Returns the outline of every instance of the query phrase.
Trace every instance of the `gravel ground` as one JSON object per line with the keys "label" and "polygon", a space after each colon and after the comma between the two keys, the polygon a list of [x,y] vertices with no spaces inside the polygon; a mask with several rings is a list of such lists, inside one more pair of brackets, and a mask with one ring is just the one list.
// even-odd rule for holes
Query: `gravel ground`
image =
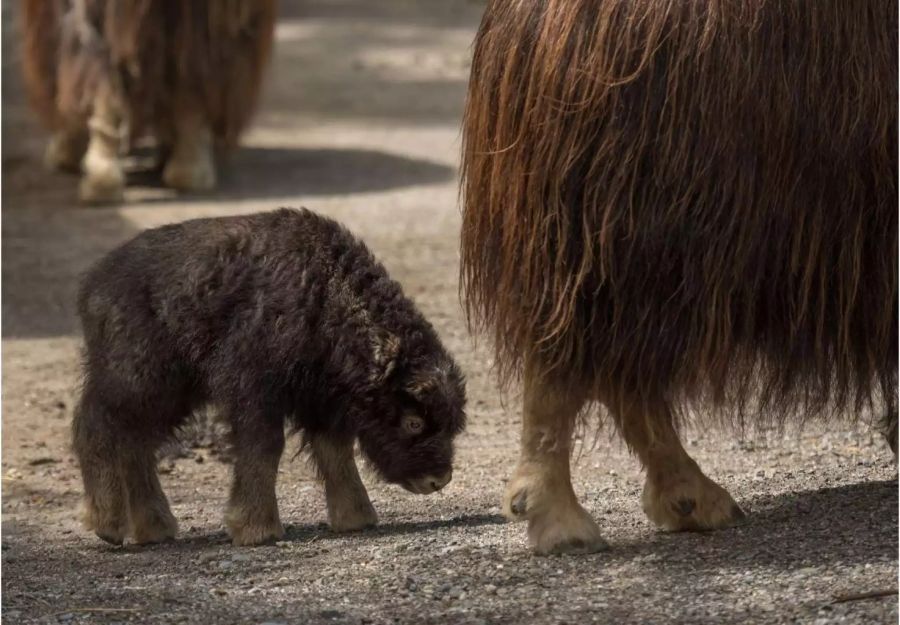
{"label": "gravel ground", "polygon": [[[88,210],[74,206],[76,179],[42,171],[39,160],[45,138],[25,111],[17,79],[13,6],[4,1],[2,216],[3,437],[2,617],[8,623],[875,623],[897,622],[898,514],[897,472],[887,448],[865,425],[772,432],[688,431],[687,448],[707,471],[753,512],[746,526],[707,534],[667,534],[654,531],[640,510],[641,473],[635,460],[605,434],[581,453],[574,470],[577,491],[613,545],[610,552],[582,557],[535,557],[526,550],[523,526],[505,523],[498,513],[501,492],[515,460],[519,422],[516,397],[502,404],[489,373],[490,354],[470,341],[462,321],[457,293],[459,219],[456,182],[461,114],[471,41],[483,5],[461,0],[283,0],[272,75],[258,122],[231,164],[223,188],[213,196],[178,198],[141,175],[121,208]],[[299,204],[333,216],[364,237],[437,328],[468,374],[470,429],[461,437],[454,481],[439,494],[421,498],[363,476],[382,521],[376,530],[337,536],[325,527],[324,498],[302,458],[285,457],[279,477],[279,498],[288,536],[275,546],[240,549],[230,547],[221,521],[230,467],[207,435],[195,436],[161,461],[162,480],[183,531],[175,543],[147,548],[112,548],[82,530],[75,519],[81,484],[66,439],[78,376],[79,331],[73,309],[76,276],[102,253],[144,228],[194,217],[249,212]],[[863,599],[851,595],[888,590],[894,595]]]}

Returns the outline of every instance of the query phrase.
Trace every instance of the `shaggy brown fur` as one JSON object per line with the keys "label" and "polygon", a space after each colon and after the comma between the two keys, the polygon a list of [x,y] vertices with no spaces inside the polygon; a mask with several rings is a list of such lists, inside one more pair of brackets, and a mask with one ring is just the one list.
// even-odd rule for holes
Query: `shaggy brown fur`
{"label": "shaggy brown fur", "polygon": [[184,2],[180,0],[25,0],[23,7],[23,71],[30,102],[50,129],[58,129],[64,124],[86,124],[91,110],[91,95],[100,76],[113,72],[121,78],[133,136],[149,130],[156,132],[171,132],[171,120],[182,108],[199,109],[209,121],[215,137],[226,145],[233,145],[251,117],[258,96],[262,75],[270,54],[275,16],[275,0],[222,0],[215,2]]}
{"label": "shaggy brown fur", "polygon": [[897,322],[896,3],[889,0],[801,2],[710,0],[703,2],[527,0],[490,3],[478,35],[465,120],[462,274],[472,324],[492,332],[504,381],[518,374],[528,354],[544,372],[561,370],[575,385],[619,389],[652,402],[663,398],[682,414],[687,407],[725,408],[732,414],[782,418],[800,407],[802,415],[867,407],[875,399],[895,405]]}
{"label": "shaggy brown fur", "polygon": [[586,552],[605,548],[599,528],[579,504],[571,485],[569,460],[573,425],[584,407],[599,400],[647,472],[642,507],[654,524],[669,530],[715,529],[738,523],[745,514],[725,490],[705,475],[680,444],[677,425],[689,414],[757,424],[871,412],[886,414],[885,427],[896,436],[897,378],[897,8],[894,0],[780,2],[775,0],[492,0],[478,33],[464,124],[462,278],[470,324],[493,335],[501,381],[524,377],[522,455],[505,493],[504,513],[529,522],[529,541],[538,552]]}
{"label": "shaggy brown fur", "polygon": [[23,69],[30,102],[54,134],[45,157],[51,167],[84,172],[79,197],[88,203],[121,201],[126,178],[119,157],[127,141],[152,134],[160,145],[164,164],[162,176],[165,185],[179,190],[208,190],[216,185],[212,145],[233,146],[252,115],[271,48],[275,14],[275,0],[224,0],[213,2],[185,2],[178,0],[26,0],[23,12]]}

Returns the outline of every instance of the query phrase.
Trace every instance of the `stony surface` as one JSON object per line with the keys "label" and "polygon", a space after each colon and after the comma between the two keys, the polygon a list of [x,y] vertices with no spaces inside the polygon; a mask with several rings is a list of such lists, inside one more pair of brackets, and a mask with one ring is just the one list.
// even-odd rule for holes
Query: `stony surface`
{"label": "stony surface", "polygon": [[[88,209],[75,207],[76,180],[40,169],[44,136],[28,117],[16,79],[15,22],[4,2],[3,216],[2,221],[3,436],[2,617],[8,623],[590,623],[896,623],[897,596],[836,602],[856,594],[897,588],[898,521],[896,469],[882,440],[862,425],[785,432],[689,432],[687,447],[704,468],[753,513],[746,526],[710,534],[662,534],[650,527],[639,507],[642,478],[637,463],[604,433],[581,453],[575,468],[577,491],[613,545],[609,553],[569,558],[531,556],[525,547],[523,526],[503,522],[497,505],[516,455],[517,398],[501,403],[489,373],[490,354],[471,343],[461,317],[457,294],[459,216],[456,183],[461,113],[471,40],[483,5],[461,0],[284,0],[275,60],[262,112],[242,151],[233,158],[224,187],[213,196],[178,198],[141,174],[120,208]],[[230,468],[204,431],[193,433],[185,450],[170,450],[161,464],[162,480],[182,529],[177,542],[149,548],[112,548],[81,529],[75,519],[81,484],[66,438],[78,376],[79,332],[72,307],[77,275],[95,258],[143,228],[192,217],[246,212],[300,204],[338,218],[367,240],[435,324],[468,373],[471,425],[460,441],[456,477],[440,494],[420,498],[365,476],[382,524],[373,531],[339,537],[326,528],[323,496],[302,459],[284,459],[278,491],[288,536],[275,546],[237,550],[228,545],[221,518]]]}

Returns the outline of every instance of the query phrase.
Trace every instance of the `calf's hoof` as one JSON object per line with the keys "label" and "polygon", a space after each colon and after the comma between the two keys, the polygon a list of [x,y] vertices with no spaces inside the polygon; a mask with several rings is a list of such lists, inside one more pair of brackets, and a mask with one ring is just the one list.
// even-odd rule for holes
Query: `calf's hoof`
{"label": "calf's hoof", "polygon": [[670,531],[700,531],[720,529],[735,526],[745,521],[746,515],[726,490],[707,477],[698,469],[677,472],[657,481],[647,479],[642,498],[643,508],[648,518],[663,530]]}
{"label": "calf's hoof", "polygon": [[234,546],[249,546],[266,544],[282,539],[285,533],[276,509],[266,514],[259,513],[249,514],[237,508],[227,510],[225,521]]}
{"label": "calf's hoof", "polygon": [[337,508],[329,509],[329,524],[333,532],[348,532],[362,530],[377,525],[378,519],[377,514],[374,508],[368,500],[365,501],[355,502],[343,509]]}
{"label": "calf's hoof", "polygon": [[85,529],[92,531],[100,538],[106,542],[115,545],[122,545],[126,536],[127,528],[127,524],[124,515],[108,512],[104,513],[96,505],[89,501],[85,501],[83,505],[82,520]]}
{"label": "calf's hoof", "polygon": [[178,530],[178,526],[176,520],[168,510],[151,510],[139,520],[133,520],[131,534],[133,541],[137,544],[150,544],[166,542],[174,539]]}

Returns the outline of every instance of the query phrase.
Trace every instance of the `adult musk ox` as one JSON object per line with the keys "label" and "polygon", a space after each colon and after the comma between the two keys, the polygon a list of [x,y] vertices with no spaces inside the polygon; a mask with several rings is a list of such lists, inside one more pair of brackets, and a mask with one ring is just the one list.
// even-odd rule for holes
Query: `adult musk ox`
{"label": "adult musk ox", "polygon": [[521,460],[505,494],[504,511],[511,518],[527,519],[530,543],[539,552],[592,551],[604,546],[598,527],[577,501],[570,482],[570,440],[577,415],[597,401],[647,471],[642,507],[653,523],[671,530],[721,528],[744,516],[729,494],[703,474],[679,442],[678,427],[687,417],[752,424],[864,414],[887,415],[896,432],[897,330],[897,3],[893,0],[840,1],[710,0],[687,2],[648,0],[492,0],[477,35],[464,127],[462,276],[470,323],[492,335],[502,380],[524,379],[524,409]]}
{"label": "adult musk ox", "polygon": [[125,180],[119,155],[128,141],[146,134],[155,135],[162,148],[164,160],[163,181],[167,186],[182,190],[204,190],[214,187],[216,178],[212,150],[215,142],[232,147],[252,114],[271,47],[275,14],[275,0],[224,0],[212,2],[186,2],[182,0],[25,0],[23,7],[23,72],[30,103],[53,133],[45,158],[51,167],[83,172],[79,196],[85,202],[113,202],[121,199]]}
{"label": "adult musk ox", "polygon": [[144,232],[100,261],[85,277],[78,301],[85,338],[85,380],[72,428],[85,488],[85,524],[106,541],[148,543],[173,538],[177,527],[157,478],[154,453],[200,406],[216,403],[231,427],[235,454],[234,477],[225,517],[235,545],[259,544],[283,536],[274,489],[286,422],[302,434],[324,483],[329,520],[334,531],[362,529],[377,519],[352,457],[355,442],[383,479],[424,495],[440,489],[451,480],[454,437],[465,427],[463,377],[433,329],[362,243],[333,221],[308,212],[284,209],[270,213],[189,221]]}

